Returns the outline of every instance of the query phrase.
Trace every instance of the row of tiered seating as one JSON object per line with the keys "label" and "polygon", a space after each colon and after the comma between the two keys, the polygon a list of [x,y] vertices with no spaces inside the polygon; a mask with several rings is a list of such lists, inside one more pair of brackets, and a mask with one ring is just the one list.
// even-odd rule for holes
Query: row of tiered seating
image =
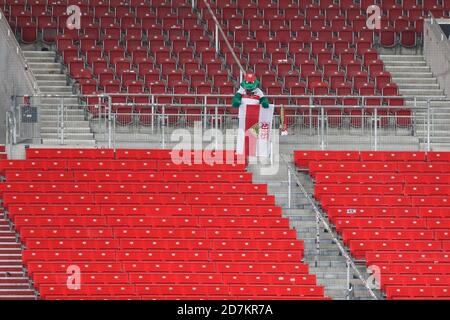
{"label": "row of tiered seating", "polygon": [[[44,41],[55,43],[71,76],[81,83],[81,93],[88,94],[101,92],[110,93],[141,93],[145,91],[155,94],[171,93],[176,94],[200,93],[212,93],[214,88],[218,88],[218,94],[230,94],[234,87],[211,45],[211,39],[192,10],[191,4],[185,1],[177,1],[177,3],[160,4],[144,1],[135,4],[80,0],[81,1],[51,1],[38,4],[24,1],[22,7],[26,8],[30,7],[30,11],[18,11],[17,6],[5,4],[6,14],[11,24],[21,30],[23,42],[36,42],[38,30],[42,30]],[[68,4],[77,4],[82,11],[81,29],[69,30],[66,26],[68,16],[65,11]],[[160,97],[157,102],[173,102],[173,97]],[[216,86],[212,86],[208,79],[214,79]],[[177,102],[189,103],[183,100]]]}
{"label": "row of tiered seating", "polygon": [[412,298],[425,299],[450,299],[450,266],[448,258],[450,250],[450,153],[436,152],[422,152],[320,151],[297,151],[294,156],[296,165],[303,169],[307,168],[310,174],[315,180],[314,194],[355,258],[366,260],[367,265],[379,266],[381,276],[380,284],[389,299],[408,299]]}
{"label": "row of tiered seating", "polygon": [[[66,28],[67,14],[61,9],[67,1],[18,0],[17,5],[5,1],[4,6],[9,22],[21,32],[23,41],[32,42],[36,41],[37,30],[42,30],[45,40],[55,42],[72,77],[80,82],[82,94],[107,93],[127,93],[178,94],[182,96],[156,96],[156,102],[167,103],[179,102],[185,104],[197,102],[188,95],[193,93],[204,94],[213,93],[229,95],[234,91],[239,72],[221,40],[221,56],[212,49],[214,25],[202,1],[197,2],[198,11],[193,11],[188,1],[141,1],[126,3],[111,1],[106,2],[89,0],[72,1],[82,9],[83,16],[80,30]],[[311,94],[318,95],[355,95],[355,99],[315,99],[314,104],[374,105],[385,104],[391,105],[389,100],[357,99],[358,95],[398,95],[398,90],[373,47],[375,35],[379,33],[382,40],[391,37],[389,24],[395,22],[394,32],[416,35],[405,23],[406,18],[396,18],[393,12],[402,16],[403,10],[398,11],[399,3],[382,1],[387,18],[382,19],[383,29],[378,32],[365,28],[366,3],[360,4],[343,0],[338,2],[323,0],[313,4],[302,1],[298,3],[291,1],[248,1],[236,3],[229,1],[213,2],[212,6],[238,55],[248,70],[253,70],[262,80],[262,86],[269,95],[281,95],[287,93],[295,95]],[[307,98],[273,98],[274,104],[312,104]],[[148,99],[132,98],[133,103],[149,103]],[[427,4],[420,12],[420,16],[432,10]],[[229,104],[230,98],[218,99]],[[405,4],[405,10],[414,10]],[[212,103],[219,98],[210,98]],[[415,45],[415,41],[407,45]]]}
{"label": "row of tiered seating", "polygon": [[[274,197],[267,195],[267,186],[252,183],[252,175],[245,171],[246,163],[232,152],[213,152],[210,156],[197,151],[175,154],[168,150],[52,149],[26,149],[27,160],[4,160],[0,162],[0,174],[6,177],[0,188],[4,206],[24,245],[23,264],[43,299],[317,299],[324,299],[324,288],[316,285],[315,276],[308,274],[308,266],[303,263],[303,242],[297,240],[295,231],[290,229],[288,220],[281,217],[281,208],[275,206]],[[67,287],[67,269],[74,266],[80,268],[82,281],[79,291]],[[191,163],[175,164],[182,159]]]}

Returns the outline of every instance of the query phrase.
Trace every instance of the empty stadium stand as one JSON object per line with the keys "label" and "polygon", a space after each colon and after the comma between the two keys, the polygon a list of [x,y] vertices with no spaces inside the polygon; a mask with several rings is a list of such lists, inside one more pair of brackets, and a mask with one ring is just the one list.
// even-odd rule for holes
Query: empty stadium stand
{"label": "empty stadium stand", "polygon": [[[79,82],[82,94],[108,93],[123,94],[114,98],[117,105],[114,111],[123,114],[149,114],[148,98],[125,96],[138,93],[165,94],[181,94],[177,97],[159,96],[155,101],[161,103],[193,103],[197,100],[188,94],[232,94],[240,75],[222,39],[218,55],[212,47],[214,40],[214,23],[202,1],[198,1],[195,10],[189,1],[133,1],[129,2],[92,0],[68,1],[13,1],[3,0],[3,10],[23,43],[39,43],[54,45],[71,78]],[[420,42],[424,17],[432,13],[435,17],[448,16],[448,5],[437,0],[411,1],[365,1],[361,2],[324,0],[313,3],[306,1],[212,1],[212,7],[245,69],[254,71],[261,79],[264,90],[271,95],[297,95],[312,94],[324,97],[313,99],[280,97],[273,100],[275,104],[318,105],[402,106],[405,102],[399,98],[360,98],[364,96],[399,95],[391,74],[386,70],[376,48],[397,46],[414,47]],[[369,30],[366,25],[366,7],[377,3],[382,9],[381,30]],[[69,30],[66,26],[68,16],[65,10],[67,4],[78,4],[82,14],[80,30]],[[329,115],[352,114],[358,116],[358,111],[331,109]],[[91,100],[87,103],[97,106],[90,110],[97,117],[100,103]],[[388,114],[405,116],[405,110],[392,108]],[[231,98],[219,99],[212,97],[210,102],[219,101],[228,103]],[[298,109],[288,112],[301,115],[306,110]],[[327,95],[354,96],[350,98],[326,97]],[[122,125],[129,116],[124,115],[119,121]],[[130,108],[126,102],[137,104]],[[365,112],[373,112],[369,107]]]}
{"label": "empty stadium stand", "polygon": [[[274,197],[268,195],[266,185],[252,184],[252,175],[244,171],[246,163],[222,164],[173,164],[169,150],[55,149],[27,149],[27,160],[1,160],[1,173],[6,179],[0,186],[3,205],[24,247],[22,258],[25,269],[42,299],[262,299],[325,299],[323,287],[316,285],[315,276],[308,273],[308,265],[303,262],[303,244],[289,228],[288,220],[281,217],[281,208],[274,205]],[[67,269],[72,266],[80,267],[82,282],[79,290],[70,289],[67,284]]]}
{"label": "empty stadium stand", "polygon": [[450,285],[448,278],[449,271],[448,256],[450,248],[450,225],[448,199],[450,181],[449,176],[450,153],[425,152],[317,151],[296,151],[294,157],[297,168],[307,169],[315,182],[314,195],[319,202],[354,257],[366,260],[367,266],[377,266],[379,269],[381,289],[385,292],[388,299],[449,299]]}
{"label": "empty stadium stand", "polygon": [[[450,152],[430,152],[450,149],[450,103],[446,100],[450,87],[441,79],[446,70],[435,69],[440,61],[432,61],[425,45],[445,37],[430,26],[429,18],[450,18],[450,0],[210,0],[212,16],[204,0],[0,0],[0,32],[14,33],[22,49],[19,65],[34,74],[32,87],[39,90],[32,97],[1,83],[0,101],[4,104],[7,146],[0,145],[0,299],[86,300],[237,299],[245,300],[414,299],[450,300]],[[261,170],[267,163],[252,163],[230,151],[214,151],[228,162],[212,164],[201,149],[184,153],[186,163],[177,164],[172,155],[173,129],[193,129],[195,120],[202,122],[202,130],[237,128],[239,110],[230,106],[242,73],[227,45],[228,41],[245,71],[255,73],[275,110],[273,128],[287,129],[288,134],[273,139],[272,159],[278,171],[266,176]],[[368,6],[381,7],[381,29],[368,28]],[[80,8],[80,26],[69,27],[73,13],[67,7]],[[226,35],[216,40],[216,18]],[[374,277],[379,287],[371,288],[366,284]],[[13,53],[19,51],[14,38]]]}

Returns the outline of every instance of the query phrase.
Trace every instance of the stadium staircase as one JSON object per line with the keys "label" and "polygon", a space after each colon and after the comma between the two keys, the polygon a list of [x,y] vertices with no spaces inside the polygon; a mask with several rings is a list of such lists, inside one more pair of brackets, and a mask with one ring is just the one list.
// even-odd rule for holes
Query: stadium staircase
{"label": "stadium staircase", "polygon": [[[431,97],[436,100],[442,100],[447,98],[446,94],[440,86],[430,68],[425,60],[423,55],[380,55],[381,60],[383,60],[385,67],[392,75],[392,79],[398,86],[400,94],[406,96],[416,96],[416,103],[418,107],[427,107],[426,98]],[[443,150],[449,150],[450,146],[450,105],[448,101],[433,101],[429,104],[433,110],[433,126],[431,140],[432,146],[432,150],[438,151]],[[427,118],[426,110],[416,112],[416,124],[415,131],[418,136],[426,136],[425,125]],[[405,99],[405,105],[410,106],[414,106],[414,99]]]}
{"label": "stadium staircase", "polygon": [[298,168],[307,169],[314,180],[314,196],[355,259],[363,260],[379,275],[378,282],[387,299],[441,299],[448,300],[450,296],[450,268],[449,261],[450,243],[449,239],[450,223],[448,207],[450,178],[449,173],[450,153],[430,152],[369,152],[297,151],[293,157]]}
{"label": "stadium staircase", "polygon": [[[56,62],[56,53],[53,51],[28,51],[24,50],[23,53],[37,80],[38,86],[42,94],[68,96],[64,98],[65,112],[64,116],[65,128],[64,136],[66,144],[73,145],[95,146],[95,141],[89,125],[89,121],[85,121],[84,109],[79,109],[78,98],[69,96],[72,94],[72,87],[67,84],[67,75],[63,72],[64,68],[60,62]],[[61,119],[58,115],[58,108],[61,104],[61,98],[55,97],[41,97],[39,105],[40,115],[41,135],[43,144],[50,145],[59,145],[58,124]]]}
{"label": "stadium staircase", "polygon": [[[22,249],[21,244],[18,240],[14,228],[0,204],[0,300],[34,300],[36,297],[35,291],[30,284],[30,280],[24,272],[22,262]],[[0,161],[7,158],[6,150],[4,145],[0,145]]]}
{"label": "stadium staircase", "polygon": [[[347,272],[346,261],[339,250],[331,235],[320,224],[320,249],[318,254],[316,246],[316,216],[308,200],[297,186],[292,177],[291,202],[291,208],[288,207],[288,190],[287,165],[280,160],[278,173],[274,175],[262,175],[260,170],[263,165],[259,164],[255,165],[249,165],[249,170],[253,175],[255,183],[260,183],[267,184],[268,188],[268,193],[275,196],[276,203],[283,208],[283,217],[288,218],[290,222],[290,226],[296,230],[297,238],[304,242],[304,262],[308,263],[310,272],[316,276],[317,283],[325,287],[325,295],[335,300],[347,300],[345,299],[357,300],[372,299],[368,291],[359,279],[351,276],[350,280],[351,288],[350,293],[347,287]],[[314,190],[312,181],[308,175],[300,172],[298,177],[302,184],[309,193],[313,194]],[[359,270],[364,276],[366,273],[366,266],[358,265]],[[292,164],[292,160],[288,163]]]}
{"label": "stadium staircase", "polygon": [[21,244],[16,237],[16,233],[2,208],[1,207],[0,220],[0,300],[33,300],[37,298],[34,290],[30,284],[30,280],[24,271],[22,263],[22,248]]}

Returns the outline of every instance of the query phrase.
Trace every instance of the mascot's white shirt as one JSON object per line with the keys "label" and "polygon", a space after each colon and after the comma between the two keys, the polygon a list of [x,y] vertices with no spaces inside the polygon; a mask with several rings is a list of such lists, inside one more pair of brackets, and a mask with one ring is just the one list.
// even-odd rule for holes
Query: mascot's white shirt
{"label": "mascot's white shirt", "polygon": [[238,91],[238,93],[242,95],[242,99],[241,104],[246,105],[259,105],[260,103],[260,99],[265,96],[264,95],[264,94],[260,88],[256,88],[252,93],[252,95],[248,95],[246,90],[242,87],[240,87]]}

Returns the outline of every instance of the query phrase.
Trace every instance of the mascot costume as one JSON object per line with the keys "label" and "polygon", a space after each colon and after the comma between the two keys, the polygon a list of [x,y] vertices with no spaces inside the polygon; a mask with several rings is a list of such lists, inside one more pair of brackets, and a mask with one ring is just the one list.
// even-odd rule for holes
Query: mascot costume
{"label": "mascot costume", "polygon": [[241,83],[239,89],[232,99],[232,106],[239,109],[239,128],[237,148],[236,149],[238,154],[242,154],[246,156],[255,156],[270,157],[271,153],[271,130],[274,110],[274,106],[269,104],[269,102],[260,88],[260,83],[256,78],[254,74],[247,74]]}
{"label": "mascot costume", "polygon": [[240,108],[241,104],[250,105],[260,104],[264,108],[269,108],[269,104],[268,100],[264,95],[264,94],[260,88],[259,89],[260,83],[256,78],[254,74],[247,74],[245,78],[242,82],[238,91],[235,95],[232,101],[232,106],[235,108]]}

